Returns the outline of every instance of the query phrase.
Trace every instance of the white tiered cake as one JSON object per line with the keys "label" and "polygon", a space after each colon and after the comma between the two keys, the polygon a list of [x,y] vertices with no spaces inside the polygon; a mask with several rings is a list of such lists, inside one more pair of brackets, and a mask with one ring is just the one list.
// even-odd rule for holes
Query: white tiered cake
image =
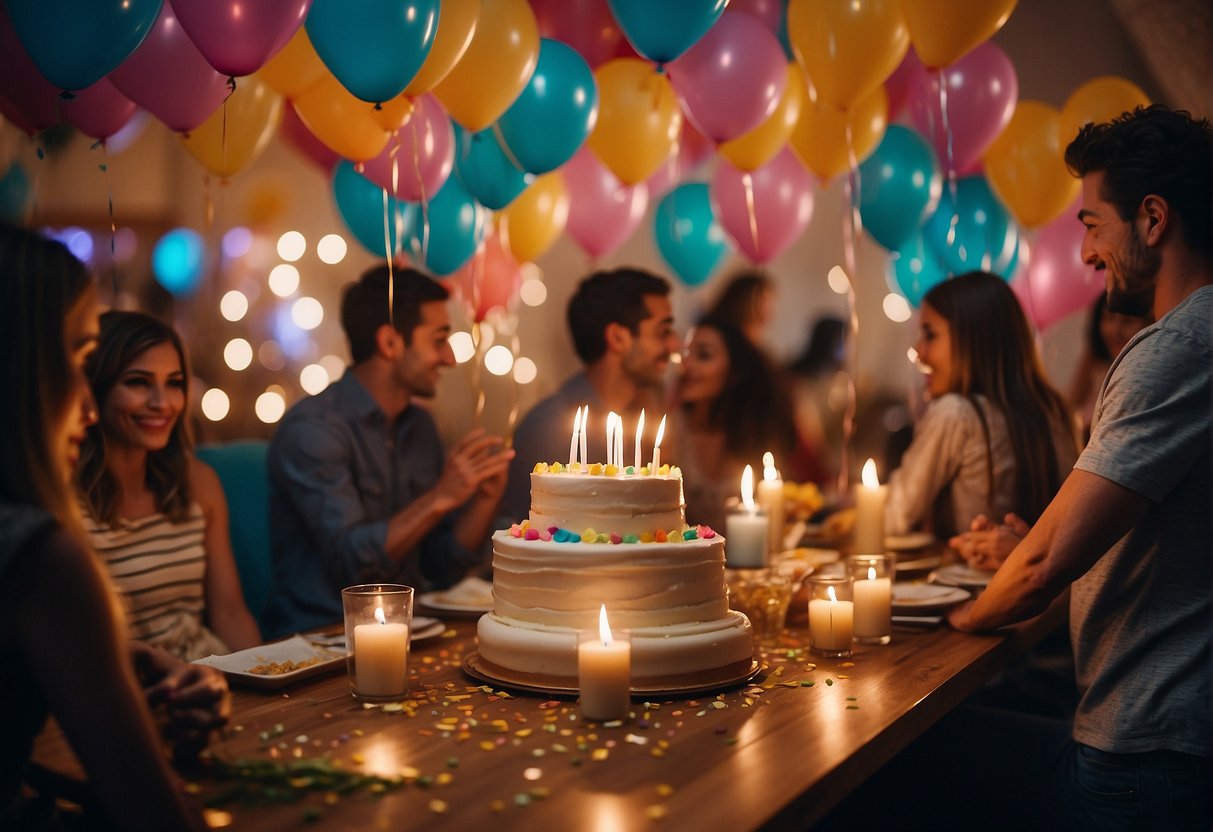
{"label": "white tiered cake", "polygon": [[641,691],[722,685],[745,677],[753,664],[752,630],[744,614],[729,610],[724,574],[724,540],[707,527],[686,527],[680,470],[663,466],[656,474],[622,475],[593,464],[585,474],[540,463],[531,475],[532,503],[529,520],[493,535],[494,609],[479,620],[479,662],[484,673],[500,679],[539,686],[576,688],[578,630],[596,629],[600,605],[606,606],[612,628],[631,630],[633,689]]}

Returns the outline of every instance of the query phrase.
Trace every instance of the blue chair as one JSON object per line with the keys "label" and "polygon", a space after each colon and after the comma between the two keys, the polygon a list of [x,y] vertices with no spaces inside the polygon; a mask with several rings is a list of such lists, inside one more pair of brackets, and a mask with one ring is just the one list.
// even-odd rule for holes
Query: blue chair
{"label": "blue chair", "polygon": [[272,566],[269,521],[268,479],[266,465],[268,442],[259,439],[200,446],[196,450],[197,457],[215,469],[223,488],[229,509],[231,542],[246,604],[264,630],[263,614],[272,583]]}

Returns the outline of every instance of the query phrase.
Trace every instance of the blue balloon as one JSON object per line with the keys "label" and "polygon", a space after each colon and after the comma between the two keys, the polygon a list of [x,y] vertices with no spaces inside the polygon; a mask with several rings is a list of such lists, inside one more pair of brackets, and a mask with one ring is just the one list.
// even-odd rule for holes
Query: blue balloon
{"label": "blue balloon", "polygon": [[900,249],[891,251],[887,269],[887,278],[891,287],[902,294],[915,308],[919,307],[925,294],[936,285],[951,277],[919,233],[915,233]]}
{"label": "blue balloon", "polygon": [[498,210],[507,206],[534,181],[534,177],[518,166],[503,147],[493,127],[474,133],[469,132],[458,124],[454,124],[455,136],[455,172],[464,187],[476,200],[489,209]]}
{"label": "blue balloon", "polygon": [[921,136],[911,129],[900,125],[890,125],[874,153],[859,166],[860,184],[860,213],[864,227],[881,245],[890,250],[897,250],[908,242],[939,203],[942,181],[939,166],[932,148]]}
{"label": "blue balloon", "polygon": [[972,176],[957,180],[955,202],[949,187],[944,187],[938,207],[923,229],[923,238],[948,271],[953,275],[975,270],[981,270],[997,274],[1009,280],[1018,262],[1019,230],[1007,209],[999,201],[982,176]]}
{"label": "blue balloon", "polygon": [[439,0],[359,0],[354,5],[346,0],[313,0],[305,22],[306,32],[317,54],[340,83],[356,97],[374,103],[384,102],[398,96],[415,77],[428,56],[433,45],[439,21]]}
{"label": "blue balloon", "polygon": [[425,265],[434,274],[444,276],[455,272],[472,257],[482,240],[488,215],[464,188],[455,177],[450,177],[430,202],[426,214],[427,223],[420,220],[418,207],[413,205],[414,219],[408,241],[414,258]]}
{"label": "blue balloon", "polygon": [[80,90],[97,82],[120,64],[136,50],[150,31],[160,12],[163,0],[5,0],[13,28],[40,72],[51,83],[65,90]]}
{"label": "blue balloon", "polygon": [[608,5],[626,38],[639,54],[659,64],[667,63],[681,56],[708,31],[724,11],[728,0],[608,0]]}
{"label": "blue balloon", "polygon": [[0,218],[12,221],[18,220],[25,211],[30,197],[30,180],[28,174],[20,164],[13,162],[0,178]]}
{"label": "blue balloon", "polygon": [[687,286],[697,286],[705,282],[730,250],[725,233],[715,216],[711,204],[708,183],[684,183],[671,191],[659,202],[654,219],[654,232],[658,248],[665,261]]}
{"label": "blue balloon", "polygon": [[559,167],[569,160],[584,143],[597,120],[598,96],[593,72],[580,54],[560,41],[545,38],[541,40],[536,70],[519,96],[498,121],[501,134],[510,151],[526,171],[536,174],[546,173]]}
{"label": "blue balloon", "polygon": [[388,204],[386,213],[384,206],[384,190],[356,171],[353,163],[343,159],[333,169],[333,193],[338,211],[349,230],[364,248],[376,256],[385,257],[385,220],[389,225],[390,243],[393,253],[397,247],[397,234],[399,230],[402,239],[407,239],[413,220],[411,205],[388,195]]}
{"label": "blue balloon", "polygon": [[201,236],[190,228],[176,228],[162,236],[153,249],[152,258],[153,273],[158,283],[175,296],[190,296],[200,287],[205,267],[205,248]]}

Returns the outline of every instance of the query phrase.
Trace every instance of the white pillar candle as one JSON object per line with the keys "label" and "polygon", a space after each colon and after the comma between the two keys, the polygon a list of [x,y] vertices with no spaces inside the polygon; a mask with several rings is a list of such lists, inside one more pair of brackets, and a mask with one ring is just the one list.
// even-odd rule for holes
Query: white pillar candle
{"label": "white pillar candle", "polygon": [[768,521],[768,551],[773,552],[783,551],[784,533],[784,507],[783,482],[774,464],[773,453],[767,452],[763,456],[764,468],[763,480],[757,484],[757,502]]}
{"label": "white pillar candle", "polygon": [[652,463],[650,467],[650,474],[655,475],[660,464],[660,445],[663,438],[666,422],[666,417],[664,414],[659,425],[655,439]]}
{"label": "white pillar candle", "polygon": [[642,454],[642,439],[645,421],[645,412],[643,407],[638,419],[637,427],[635,436],[634,471],[638,474],[641,468]]}
{"label": "white pillar candle", "polygon": [[598,633],[583,633],[579,639],[578,660],[580,707],[583,716],[590,719],[603,720],[621,719],[627,716],[630,699],[631,660],[630,645],[626,638],[612,638],[604,604],[601,606]]}
{"label": "white pillar candle", "polygon": [[377,608],[375,614],[378,623],[354,626],[354,641],[353,648],[355,672],[355,693],[369,697],[381,697],[403,695],[407,689],[407,658],[409,642],[408,629],[404,623],[386,622],[382,608]]}
{"label": "white pillar candle", "polygon": [[726,565],[732,568],[764,568],[767,562],[768,536],[769,527],[766,517],[758,512],[753,497],[753,477],[752,466],[746,465],[741,481],[742,511],[731,513],[726,520],[725,550],[726,554]]}
{"label": "white pillar candle", "polygon": [[857,579],[853,586],[854,608],[854,637],[858,640],[868,640],[879,641],[888,637],[891,631],[891,580],[886,577],[877,577],[875,567],[868,567],[866,579]]}
{"label": "white pillar candle", "polygon": [[884,516],[887,487],[879,484],[874,460],[868,459],[862,471],[862,482],[856,486],[856,512],[851,549],[852,553],[881,553],[885,551],[884,540]]}
{"label": "white pillar candle", "polygon": [[810,639],[813,649],[832,652],[850,650],[853,634],[853,603],[849,601],[838,601],[833,586],[828,588],[829,599],[814,599],[809,602],[809,619]]}

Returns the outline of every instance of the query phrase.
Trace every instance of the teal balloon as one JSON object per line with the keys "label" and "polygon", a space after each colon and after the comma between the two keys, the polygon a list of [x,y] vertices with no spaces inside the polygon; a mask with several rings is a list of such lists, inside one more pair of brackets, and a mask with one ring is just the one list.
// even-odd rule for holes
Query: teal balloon
{"label": "teal balloon", "polygon": [[356,0],[313,0],[305,24],[307,35],[317,54],[339,82],[356,97],[374,103],[390,100],[400,94],[415,77],[432,49],[439,21],[439,0]]}
{"label": "teal balloon", "polygon": [[936,285],[948,279],[950,275],[926,243],[921,234],[916,233],[900,248],[891,252],[887,268],[887,280],[891,287],[902,294],[915,308],[919,307],[925,294]]}
{"label": "teal balloon", "polygon": [[628,41],[640,55],[659,64],[667,63],[679,57],[698,41],[719,18],[727,5],[727,0],[607,0],[611,11]]}
{"label": "teal balloon", "polygon": [[897,250],[910,240],[938,205],[941,196],[942,180],[938,162],[930,145],[912,129],[899,125],[890,125],[874,153],[859,166],[860,184],[860,214],[864,228],[886,249]]}
{"label": "teal balloon", "polygon": [[413,206],[415,221],[412,225],[408,243],[414,258],[434,274],[444,276],[455,272],[471,258],[482,241],[488,214],[454,176],[450,177],[430,202],[425,215],[427,222],[421,222],[418,206]]}
{"label": "teal balloon", "polygon": [[28,174],[20,164],[13,162],[0,178],[0,219],[16,221],[24,214],[30,198],[30,180]]}
{"label": "teal balloon", "polygon": [[945,186],[936,210],[923,228],[923,238],[949,273],[954,275],[976,270],[991,272],[1010,280],[1018,261],[1020,231],[1009,212],[996,197],[982,176],[971,176],[957,180],[955,201],[949,188]]}
{"label": "teal balloon", "polygon": [[654,219],[654,230],[657,246],[663,258],[674,273],[688,286],[698,286],[707,280],[725,257],[729,250],[727,238],[712,209],[708,183],[684,183],[671,191],[659,202]]}
{"label": "teal balloon", "polygon": [[509,150],[527,172],[541,174],[554,170],[569,160],[584,143],[596,123],[598,110],[598,94],[593,72],[581,55],[560,41],[545,38],[541,40],[536,69],[517,99],[499,119],[498,126]]}
{"label": "teal balloon", "polygon": [[185,228],[176,228],[163,235],[154,247],[152,254],[153,273],[157,282],[174,296],[188,296],[193,294],[201,284],[206,262],[205,249],[201,236],[195,231]]}
{"label": "teal balloon", "polygon": [[55,86],[65,90],[81,90],[99,81],[134,52],[151,30],[165,0],[5,0],[14,30],[42,75]]}
{"label": "teal balloon", "polygon": [[377,257],[386,257],[385,244],[385,221],[389,225],[388,229],[391,251],[395,252],[397,248],[397,234],[406,240],[413,221],[413,206],[389,196],[386,212],[384,205],[384,190],[355,170],[354,164],[347,160],[341,160],[333,167],[332,184],[335,202],[339,213],[349,230],[363,247]]}
{"label": "teal balloon", "polygon": [[508,206],[535,178],[517,166],[511,159],[492,127],[473,133],[454,123],[455,134],[455,172],[464,187],[479,203],[492,210],[498,210]]}

